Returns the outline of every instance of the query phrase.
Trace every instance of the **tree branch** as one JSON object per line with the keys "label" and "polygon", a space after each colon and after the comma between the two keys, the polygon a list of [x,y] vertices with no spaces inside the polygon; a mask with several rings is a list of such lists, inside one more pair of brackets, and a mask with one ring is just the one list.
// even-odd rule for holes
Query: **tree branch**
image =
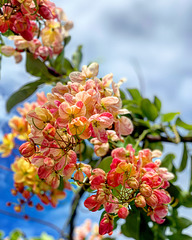
{"label": "tree branch", "polygon": [[[73,240],[74,239],[73,235],[75,224],[74,226],[74,221],[76,216],[78,205],[79,207],[80,200],[83,195],[90,186],[88,185],[89,181],[89,179],[87,178],[84,184],[79,190],[76,194],[72,203],[72,208],[70,217],[67,223],[67,226],[68,224],[70,228],[69,233],[69,240]],[[103,158],[100,158],[95,165],[94,168],[97,168],[98,166],[101,162]]]}
{"label": "tree branch", "polygon": [[45,225],[53,229],[58,232],[61,236],[61,237],[66,238],[67,238],[67,237],[62,230],[52,223],[48,222],[44,220],[33,217],[28,216],[28,217],[29,218],[25,219],[25,216],[22,216],[15,213],[13,213],[0,209],[0,214],[6,215],[12,217],[19,219],[32,221],[36,222],[40,224]]}
{"label": "tree branch", "polygon": [[[158,141],[167,142],[172,142],[171,140],[166,137],[160,136],[160,135],[158,136],[148,135],[144,138],[150,142],[160,142]],[[180,136],[180,142],[192,142],[192,137],[188,136],[184,137]]]}

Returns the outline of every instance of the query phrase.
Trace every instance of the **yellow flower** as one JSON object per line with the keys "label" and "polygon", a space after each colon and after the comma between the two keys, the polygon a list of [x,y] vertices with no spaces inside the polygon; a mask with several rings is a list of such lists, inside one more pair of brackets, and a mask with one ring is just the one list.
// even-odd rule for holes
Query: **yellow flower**
{"label": "yellow flower", "polygon": [[17,183],[23,183],[25,185],[29,186],[33,186],[34,184],[38,179],[36,178],[37,172],[36,168],[32,165],[31,166],[30,162],[26,161],[26,159],[22,157],[18,158],[17,158],[13,164],[11,166],[12,170],[15,172],[14,177],[14,181]]}
{"label": "yellow flower", "polygon": [[60,23],[53,20],[51,20],[46,22],[46,26],[43,30],[42,28],[41,36],[43,44],[44,45],[48,47],[52,46],[55,42],[62,42],[63,40],[63,36],[61,32],[61,27]]}
{"label": "yellow flower", "polygon": [[5,134],[3,138],[3,142],[0,146],[0,153],[2,153],[1,157],[7,157],[12,153],[12,149],[13,149],[15,145],[14,140],[14,134],[10,133],[9,134]]}

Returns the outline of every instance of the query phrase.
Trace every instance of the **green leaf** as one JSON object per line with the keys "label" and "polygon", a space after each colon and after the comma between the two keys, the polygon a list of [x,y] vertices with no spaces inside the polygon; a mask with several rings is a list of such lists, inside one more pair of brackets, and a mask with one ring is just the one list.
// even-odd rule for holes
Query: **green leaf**
{"label": "green leaf", "polygon": [[126,96],[124,92],[120,89],[120,97],[122,101],[125,100],[126,100]]}
{"label": "green leaf", "polygon": [[155,96],[154,100],[154,104],[156,107],[158,111],[159,113],[161,109],[161,102],[159,98]]}
{"label": "green leaf", "polygon": [[170,185],[167,189],[166,189],[174,199],[174,202],[172,202],[173,206],[174,204],[177,205],[173,207],[176,208],[177,208],[182,204],[183,200],[183,195],[181,194],[183,194],[181,189],[179,189],[181,188],[177,186],[172,184],[171,182]]}
{"label": "green leaf", "polygon": [[75,70],[79,70],[80,64],[82,60],[82,45],[79,45],[77,48],[76,52],[73,54],[72,59],[73,64],[75,68]]}
{"label": "green leaf", "polygon": [[192,130],[192,125],[186,123],[181,120],[182,119],[178,117],[176,121],[176,125],[183,128],[187,130]]}
{"label": "green leaf", "polygon": [[20,230],[14,230],[12,233],[11,231],[10,238],[8,239],[13,240],[19,240],[21,236],[22,238],[23,234]]}
{"label": "green leaf", "polygon": [[132,144],[134,146],[136,143],[135,139],[129,135],[130,136],[127,136],[124,140],[124,146],[125,148],[128,144]]}
{"label": "green leaf", "polygon": [[188,158],[188,154],[187,150],[186,143],[184,143],[183,154],[181,163],[179,168],[178,171],[181,172],[186,168]]}
{"label": "green leaf", "polygon": [[64,38],[64,46],[68,45],[69,41],[70,43],[71,37],[72,36],[67,36],[69,37]]}
{"label": "green leaf", "polygon": [[63,64],[63,66],[65,70],[67,75],[68,75],[73,71],[75,70],[72,65],[70,61],[66,58],[65,57]]}
{"label": "green leaf", "polygon": [[43,232],[40,236],[40,239],[43,240],[54,240],[53,236],[46,234],[48,233]]}
{"label": "green leaf", "polygon": [[5,33],[2,33],[3,36],[7,37],[15,35],[9,28]]}
{"label": "green leaf", "polygon": [[122,234],[123,234],[127,237],[129,237],[133,238],[137,240],[140,240],[140,213],[139,211],[133,212],[132,210],[126,220],[126,223],[121,226],[121,230]]}
{"label": "green leaf", "polygon": [[180,114],[179,112],[174,112],[176,113],[172,112],[171,113],[163,114],[161,114],[161,121],[164,122],[169,122],[173,120],[176,116]]}
{"label": "green leaf", "polygon": [[139,232],[140,234],[139,240],[154,240],[154,234],[150,227],[149,227],[147,219],[145,215],[141,213],[140,230]]}
{"label": "green leaf", "polygon": [[167,236],[169,240],[191,240],[192,238],[191,236],[183,234],[174,234],[170,236]]}
{"label": "green leaf", "polygon": [[139,125],[149,128],[151,127],[150,123],[147,119],[147,121],[142,119],[135,118],[134,121],[136,124],[137,125]]}
{"label": "green leaf", "polygon": [[65,55],[64,47],[62,51],[62,52],[57,56],[55,60],[52,64],[53,67],[58,73],[63,74],[65,73],[65,70],[63,69],[64,61],[64,53]]}
{"label": "green leaf", "polygon": [[164,167],[168,169],[168,171],[172,171],[173,163],[174,158],[175,160],[175,155],[173,154],[170,154],[166,155],[163,159],[161,163],[161,167]]}
{"label": "green leaf", "polygon": [[186,228],[190,226],[191,224],[192,226],[192,221],[188,219],[181,217],[179,218],[174,219],[176,220],[177,230],[181,231]]}
{"label": "green leaf", "polygon": [[157,109],[154,104],[151,103],[149,99],[143,99],[141,102],[141,109],[144,115],[145,116],[151,121],[156,121],[154,120],[158,117],[158,113]]}
{"label": "green leaf", "polygon": [[6,106],[7,112],[11,112],[9,111],[17,104],[23,101],[30,96],[37,90],[40,85],[44,83],[44,81],[40,79],[34,82],[30,83],[29,83],[23,86],[17,91],[10,96],[6,103]]}
{"label": "green leaf", "polygon": [[33,54],[27,52],[26,63],[26,71],[31,74],[31,75],[40,77],[51,78],[51,74],[48,71],[48,69],[46,65],[39,59],[37,58],[36,60],[33,56]]}
{"label": "green leaf", "polygon": [[146,139],[145,142],[145,148],[148,148],[152,150],[158,150],[163,151],[163,145],[161,141],[155,142],[148,142]]}
{"label": "green leaf", "polygon": [[142,97],[138,89],[127,89],[131,96],[133,100],[138,101],[136,102],[140,102],[142,99]]}
{"label": "green leaf", "polygon": [[189,192],[192,192],[192,155],[191,157],[191,167],[190,180]]}
{"label": "green leaf", "polygon": [[110,156],[106,157],[105,157],[98,166],[98,168],[100,168],[104,170],[105,172],[109,172],[110,170],[110,165],[112,162],[112,157]]}
{"label": "green leaf", "polygon": [[4,234],[4,232],[2,231],[0,231],[0,240],[3,240]]}
{"label": "green leaf", "polygon": [[186,192],[182,192],[182,203],[181,203],[184,207],[191,208],[192,208],[192,195],[190,193]]}

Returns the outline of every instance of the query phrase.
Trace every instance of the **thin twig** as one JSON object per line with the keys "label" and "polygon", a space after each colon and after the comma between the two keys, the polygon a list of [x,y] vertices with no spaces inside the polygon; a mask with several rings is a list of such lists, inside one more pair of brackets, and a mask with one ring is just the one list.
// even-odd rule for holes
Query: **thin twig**
{"label": "thin twig", "polygon": [[48,222],[44,220],[33,217],[28,216],[28,219],[25,219],[25,216],[17,215],[19,214],[9,212],[5,210],[0,209],[0,214],[6,215],[12,217],[19,219],[30,221],[33,221],[38,223],[49,227],[53,229],[58,232],[61,236],[62,237],[66,238],[67,240],[67,235],[64,234],[63,230],[58,227],[52,223]]}
{"label": "thin twig", "polygon": [[10,168],[6,167],[7,166],[0,165],[0,169],[7,171],[13,172]]}

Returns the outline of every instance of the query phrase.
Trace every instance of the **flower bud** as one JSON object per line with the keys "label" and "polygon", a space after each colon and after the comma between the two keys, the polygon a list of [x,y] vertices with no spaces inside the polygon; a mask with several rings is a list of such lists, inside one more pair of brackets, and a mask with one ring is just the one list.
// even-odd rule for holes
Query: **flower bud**
{"label": "flower bud", "polygon": [[42,211],[44,209],[42,205],[38,203],[36,206],[35,206],[38,211]]}
{"label": "flower bud", "polygon": [[23,143],[19,148],[19,152],[20,150],[21,155],[27,158],[31,156],[35,153],[35,148],[34,144],[33,144],[30,142],[27,142]]}
{"label": "flower bud", "polygon": [[24,190],[22,194],[24,198],[29,199],[30,197],[30,192],[26,190]]}
{"label": "flower bud", "polygon": [[153,193],[152,194],[150,197],[146,198],[146,201],[148,205],[152,207],[156,207],[158,203],[158,199],[156,195]]}
{"label": "flower bud", "polygon": [[151,196],[152,192],[152,189],[149,185],[145,184],[141,184],[140,187],[140,192],[143,196],[147,198]]}
{"label": "flower bud", "polygon": [[21,206],[19,205],[15,205],[14,208],[15,211],[17,212],[21,212]]}
{"label": "flower bud", "polygon": [[53,19],[53,17],[52,13],[50,9],[44,5],[40,5],[42,6],[39,6],[39,13],[44,19],[48,20]]}
{"label": "flower bud", "polygon": [[126,218],[129,214],[129,210],[125,207],[123,207],[119,209],[118,212],[118,217],[121,218],[126,219]]}
{"label": "flower bud", "polygon": [[136,197],[135,202],[136,207],[144,208],[146,205],[146,201],[144,196],[138,194]]}
{"label": "flower bud", "polygon": [[11,193],[14,197],[15,196],[17,195],[17,191],[15,189],[11,189]]}
{"label": "flower bud", "polygon": [[127,182],[130,188],[134,189],[138,189],[139,185],[139,183],[136,178],[130,177],[132,178],[129,178]]}

